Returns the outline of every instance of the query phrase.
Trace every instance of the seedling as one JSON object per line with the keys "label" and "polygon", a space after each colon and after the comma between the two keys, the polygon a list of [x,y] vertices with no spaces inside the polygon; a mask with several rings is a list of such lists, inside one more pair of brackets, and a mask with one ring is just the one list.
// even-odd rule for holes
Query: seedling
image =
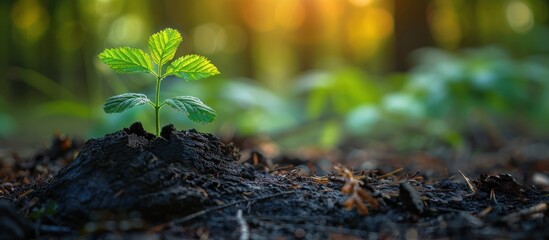
{"label": "seedling", "polygon": [[214,110],[203,103],[197,97],[187,96],[179,96],[167,99],[160,103],[160,85],[163,79],[169,76],[175,76],[183,79],[187,81],[193,80],[197,80],[219,74],[218,70],[209,60],[202,56],[196,55],[187,55],[171,61],[174,57],[177,49],[182,40],[180,33],[176,30],[168,28],[154,34],[149,38],[148,45],[150,55],[140,49],[127,47],[108,49],[99,54],[99,59],[106,64],[116,72],[124,74],[139,73],[149,73],[156,77],[156,93],[154,102],[149,99],[146,95],[139,93],[126,93],[110,97],[106,101],[104,105],[104,111],[107,113],[119,113],[138,105],[147,104],[153,107],[155,111],[156,127],[156,135],[159,136],[160,121],[159,120],[159,110],[165,105],[171,106],[177,110],[184,112],[190,120],[204,124],[213,122],[216,118],[216,114]]}

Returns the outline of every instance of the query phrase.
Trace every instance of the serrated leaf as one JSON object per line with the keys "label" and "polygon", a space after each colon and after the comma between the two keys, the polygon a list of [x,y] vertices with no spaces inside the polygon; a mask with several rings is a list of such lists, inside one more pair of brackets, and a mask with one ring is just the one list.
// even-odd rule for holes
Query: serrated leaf
{"label": "serrated leaf", "polygon": [[169,65],[167,69],[166,76],[170,75],[174,75],[185,80],[197,80],[211,76],[219,74],[218,70],[209,60],[202,56],[196,55],[186,55],[175,60]]}
{"label": "serrated leaf", "polygon": [[166,104],[176,109],[185,113],[188,117],[190,119],[195,122],[206,123],[210,123],[214,121],[217,115],[214,110],[203,103],[196,97],[188,96],[180,96],[164,100]]}
{"label": "serrated leaf", "polygon": [[147,103],[151,103],[147,96],[143,94],[135,93],[127,93],[114,96],[107,99],[104,105],[104,111],[107,113],[116,113],[124,111],[133,107]]}
{"label": "serrated leaf", "polygon": [[182,41],[182,37],[178,31],[170,28],[168,28],[152,35],[149,39],[148,45],[153,61],[157,64],[165,63],[173,58],[177,49],[179,45]]}
{"label": "serrated leaf", "polygon": [[129,73],[152,72],[152,64],[149,55],[140,49],[125,47],[120,47],[122,48],[107,49],[100,53],[99,56],[100,60],[106,64],[110,67],[115,71],[119,73]]}

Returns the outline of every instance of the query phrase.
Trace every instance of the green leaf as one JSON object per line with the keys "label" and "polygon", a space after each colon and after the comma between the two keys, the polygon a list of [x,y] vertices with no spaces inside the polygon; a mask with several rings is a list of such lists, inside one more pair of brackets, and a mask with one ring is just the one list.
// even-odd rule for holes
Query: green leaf
{"label": "green leaf", "polygon": [[168,28],[154,34],[149,38],[148,47],[154,62],[159,65],[165,63],[173,58],[177,49],[179,45],[182,41],[182,37],[178,31],[170,28]]}
{"label": "green leaf", "polygon": [[216,115],[215,111],[200,101],[198,98],[190,96],[180,96],[164,100],[166,104],[176,109],[185,113],[188,117],[190,119],[195,122],[206,123],[210,123],[214,121],[217,115]]}
{"label": "green leaf", "polygon": [[116,113],[124,111],[135,106],[141,105],[147,103],[153,103],[148,99],[146,95],[137,93],[126,93],[119,95],[113,96],[107,99],[104,105],[104,111],[107,113]]}
{"label": "green leaf", "polygon": [[211,76],[219,74],[218,70],[209,60],[204,57],[197,55],[186,55],[175,60],[169,65],[167,69],[166,76],[170,75],[174,75],[185,80],[197,80]]}
{"label": "green leaf", "polygon": [[149,55],[143,51],[135,48],[121,47],[122,48],[108,49],[104,50],[99,56],[100,60],[106,64],[110,67],[115,71],[119,73],[132,73],[149,72],[153,72],[152,63],[151,63]]}

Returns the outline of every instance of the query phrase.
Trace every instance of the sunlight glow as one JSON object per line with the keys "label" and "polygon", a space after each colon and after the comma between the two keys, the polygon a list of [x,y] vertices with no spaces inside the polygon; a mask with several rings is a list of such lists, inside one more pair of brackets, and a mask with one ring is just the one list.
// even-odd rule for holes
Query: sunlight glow
{"label": "sunlight glow", "polygon": [[242,5],[243,15],[246,24],[256,31],[265,32],[269,31],[274,29],[275,25],[275,11],[272,11],[276,5],[277,0],[250,0]]}
{"label": "sunlight glow", "polygon": [[534,24],[534,17],[532,11],[523,1],[515,0],[508,3],[505,11],[506,15],[507,21],[512,30],[518,33],[527,33],[533,28]]}
{"label": "sunlight glow", "polygon": [[257,31],[261,32],[265,32],[273,30],[276,28],[281,28],[284,30],[295,30],[303,23],[305,15],[305,10],[302,2],[294,0],[250,0],[242,7],[244,20],[248,26]]}
{"label": "sunlight glow", "polygon": [[225,48],[227,38],[225,30],[220,26],[216,24],[211,23],[209,24],[205,24],[197,27],[194,31],[193,37],[194,39],[194,45],[196,49],[199,53],[211,54]]}
{"label": "sunlight glow", "polygon": [[456,12],[455,3],[451,1],[441,0],[433,2],[428,12],[429,23],[433,34],[434,39],[443,47],[449,49],[453,49],[458,47],[460,42],[462,38],[462,32],[461,27],[459,21],[459,17]]}
{"label": "sunlight glow", "polygon": [[358,12],[350,16],[350,20],[347,25],[347,35],[349,46],[354,50],[354,54],[360,59],[365,59],[369,58],[379,50],[382,42],[392,35],[394,28],[394,22],[392,14],[384,8],[372,7],[362,9]]}
{"label": "sunlight glow", "polygon": [[131,14],[127,14],[120,17],[114,21],[110,27],[108,35],[108,41],[114,45],[134,45],[138,43],[142,42],[145,36],[145,22],[140,16]]}
{"label": "sunlight glow", "polygon": [[349,2],[353,5],[358,7],[362,7],[367,5],[373,2],[373,0],[349,0]]}
{"label": "sunlight glow", "polygon": [[18,0],[13,6],[11,10],[11,17],[14,24],[21,32],[25,39],[32,42],[38,40],[43,34],[49,26],[49,16],[46,10],[38,1],[34,0]]}
{"label": "sunlight glow", "polygon": [[242,51],[246,46],[247,41],[245,33],[239,26],[233,25],[224,26],[213,23],[208,23],[196,27],[193,31],[192,37],[193,43],[193,47],[198,52],[204,54],[212,54],[222,52],[229,54],[236,54]]}
{"label": "sunlight glow", "polygon": [[303,5],[300,1],[291,0],[289,1],[287,0],[283,1],[278,1],[275,11],[276,24],[286,30],[294,30],[301,26],[304,21],[305,15],[305,11]]}

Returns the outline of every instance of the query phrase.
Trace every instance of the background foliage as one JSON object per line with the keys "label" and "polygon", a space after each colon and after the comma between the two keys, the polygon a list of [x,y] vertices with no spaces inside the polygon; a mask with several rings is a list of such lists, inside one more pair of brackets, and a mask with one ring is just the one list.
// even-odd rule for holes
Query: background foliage
{"label": "background foliage", "polygon": [[100,107],[106,98],[116,93],[132,91],[154,95],[151,81],[145,76],[120,76],[101,64],[96,55],[105,48],[129,46],[146,50],[148,35],[166,27],[178,29],[183,34],[183,42],[178,51],[182,54],[195,53],[209,57],[223,75],[205,81],[186,84],[174,78],[166,79],[163,84],[163,97],[193,94],[218,111],[218,119],[213,125],[196,125],[176,113],[164,112],[162,117],[180,128],[197,128],[202,131],[216,132],[222,136],[267,134],[286,147],[311,145],[329,148],[343,144],[382,142],[404,149],[429,147],[438,142],[458,148],[467,143],[471,132],[483,132],[495,138],[512,134],[546,136],[549,128],[545,122],[549,118],[548,3],[540,0],[472,1],[418,0],[201,0],[179,1],[110,0],[49,1],[41,0],[10,0],[0,2],[0,142],[3,147],[42,140],[55,131],[87,137],[100,136],[140,120],[152,131],[155,117],[147,111],[134,110],[123,114],[105,115]]}

